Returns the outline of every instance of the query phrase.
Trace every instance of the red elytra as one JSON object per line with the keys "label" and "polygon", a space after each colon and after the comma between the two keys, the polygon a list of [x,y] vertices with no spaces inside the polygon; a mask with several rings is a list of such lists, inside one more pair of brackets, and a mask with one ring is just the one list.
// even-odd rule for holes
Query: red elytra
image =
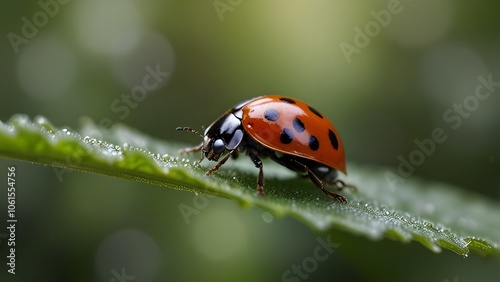
{"label": "red elytra", "polygon": [[[268,148],[287,154],[298,156],[318,162],[346,173],[344,147],[337,131],[330,121],[321,113],[306,103],[299,100],[275,95],[270,95],[257,98],[248,102],[242,107],[243,113],[242,120],[245,130],[249,135]],[[294,138],[279,138],[284,129],[290,129]],[[277,111],[279,117],[273,121],[267,118],[273,118],[274,111]],[[286,144],[281,141],[292,141]]]}
{"label": "red elytra", "polygon": [[[337,179],[337,170],[346,173],[344,148],[337,131],[326,117],[318,111],[306,103],[293,98],[277,95],[269,95],[255,98],[241,103],[227,111],[215,121],[201,134],[188,127],[178,127],[177,130],[193,132],[203,138],[203,142],[197,146],[180,150],[179,153],[202,151],[200,163],[205,158],[219,163],[205,173],[209,175],[218,170],[232,155],[237,156],[238,152],[245,152],[259,170],[257,181],[257,189],[260,195],[264,195],[264,179],[262,157],[269,157],[274,161],[300,174],[308,175],[312,182],[326,194],[342,202],[346,202],[345,198],[326,189],[324,183],[333,186],[339,190],[346,187],[355,188]],[[222,160],[218,161],[223,154]]]}

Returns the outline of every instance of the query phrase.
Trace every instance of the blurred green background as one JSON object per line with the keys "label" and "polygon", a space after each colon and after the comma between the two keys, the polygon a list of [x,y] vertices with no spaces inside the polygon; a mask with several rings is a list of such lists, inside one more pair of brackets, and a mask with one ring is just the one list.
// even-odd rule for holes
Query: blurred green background
{"label": "blurred green background", "polygon": [[[434,128],[442,128],[447,137],[412,175],[454,184],[498,201],[500,197],[500,87],[495,86],[490,96],[480,101],[474,95],[482,77],[500,82],[500,5],[491,1],[255,1],[233,0],[201,1],[84,1],[42,0],[4,2],[0,11],[2,40],[0,44],[0,120],[6,121],[14,114],[43,115],[57,126],[78,128],[79,117],[87,116],[106,126],[121,122],[157,138],[194,144],[199,141],[193,135],[176,132],[175,126],[206,127],[223,112],[242,100],[270,93],[282,94],[305,100],[327,115],[342,135],[348,162],[397,168],[400,156],[406,159],[417,147],[414,140],[431,139]],[[2,188],[6,180],[7,166],[17,167],[17,273],[14,277],[6,272],[6,230],[1,231],[0,281],[280,281],[284,278],[294,281],[498,281],[499,258],[486,259],[474,254],[464,258],[448,251],[436,255],[416,243],[402,244],[389,241],[375,242],[339,231],[331,234],[331,241],[340,244],[326,259],[314,265],[311,261],[319,239],[327,240],[327,234],[317,234],[302,224],[288,218],[274,219],[261,210],[240,208],[231,201],[198,197],[189,193],[79,172],[58,173],[54,168],[0,159]],[[198,211],[186,221],[178,208],[184,203]],[[302,277],[285,272],[304,263],[307,270]],[[6,192],[2,192],[0,206],[2,223],[6,217]],[[455,105],[464,104],[462,113]]]}

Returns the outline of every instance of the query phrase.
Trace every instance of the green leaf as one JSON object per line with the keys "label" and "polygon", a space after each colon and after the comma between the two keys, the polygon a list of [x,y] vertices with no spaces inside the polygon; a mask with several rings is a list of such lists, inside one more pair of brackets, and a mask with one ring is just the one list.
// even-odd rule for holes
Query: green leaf
{"label": "green leaf", "polygon": [[341,192],[348,198],[348,204],[342,204],[326,196],[307,179],[299,178],[294,174],[273,162],[265,162],[264,166],[266,177],[266,197],[257,196],[255,185],[257,171],[248,159],[231,160],[212,176],[208,177],[203,174],[213,163],[203,162],[201,166],[197,164],[198,154],[189,156],[194,159],[185,159],[178,156],[176,152],[183,145],[157,140],[123,125],[115,125],[111,129],[99,128],[87,119],[83,119],[83,126],[79,133],[69,129],[58,129],[42,117],[37,117],[32,121],[24,115],[16,115],[6,123],[0,123],[0,156],[70,169],[91,172],[194,192],[215,195],[232,199],[246,207],[256,206],[266,210],[276,216],[291,216],[305,223],[317,231],[329,231],[338,228],[373,239],[389,238],[402,242],[417,241],[436,253],[445,248],[465,256],[472,250],[487,256],[500,255],[500,208],[498,204],[450,185],[416,179],[403,179],[387,169],[349,164],[349,177],[346,181],[356,186],[358,190]]}

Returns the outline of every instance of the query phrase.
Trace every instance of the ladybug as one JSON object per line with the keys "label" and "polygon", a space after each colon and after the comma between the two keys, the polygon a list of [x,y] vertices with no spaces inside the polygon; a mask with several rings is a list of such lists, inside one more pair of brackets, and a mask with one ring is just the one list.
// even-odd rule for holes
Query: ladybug
{"label": "ladybug", "polygon": [[[291,170],[303,175],[307,175],[318,188],[329,196],[343,203],[347,202],[345,198],[324,188],[324,183],[333,186],[339,190],[345,187],[355,188],[337,179],[338,171],[346,173],[344,148],[337,131],[324,115],[306,103],[296,99],[277,95],[269,95],[259,97],[243,102],[228,110],[208,127],[203,135],[189,127],[177,127],[176,130],[192,132],[204,139],[200,145],[180,150],[179,154],[202,151],[200,162],[205,158],[211,161],[218,161],[216,165],[207,171],[205,175],[210,175],[219,169],[231,156],[236,157],[240,153],[245,152],[259,170],[257,181],[257,190],[260,196],[264,196],[264,179],[262,158],[269,158]],[[225,156],[219,161],[219,158],[226,152]]]}

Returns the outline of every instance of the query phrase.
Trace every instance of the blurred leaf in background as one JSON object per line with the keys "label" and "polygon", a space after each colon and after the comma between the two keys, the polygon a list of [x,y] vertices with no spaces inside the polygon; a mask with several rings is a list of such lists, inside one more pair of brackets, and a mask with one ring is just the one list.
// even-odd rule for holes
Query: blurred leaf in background
{"label": "blurred leaf in background", "polygon": [[[341,1],[240,1],[220,0],[195,3],[188,1],[96,1],[43,0],[5,3],[0,11],[2,40],[0,44],[0,120],[6,120],[14,114],[43,115],[56,124],[74,128],[82,115],[97,121],[104,130],[120,121],[158,138],[198,143],[195,137],[175,132],[175,126],[206,127],[224,111],[242,100],[270,93],[279,93],[306,101],[327,115],[339,131],[345,145],[348,162],[398,167],[413,154],[415,163],[412,175],[455,184],[498,201],[500,197],[500,120],[498,87],[486,98],[480,99],[476,92],[483,78],[500,81],[498,4],[490,1],[400,1],[390,0],[355,2]],[[0,179],[5,184],[7,167],[14,165],[19,170],[17,211],[19,218],[17,233],[18,277],[26,281],[110,281],[119,277],[145,281],[279,281],[292,266],[304,264],[312,270],[298,280],[320,281],[335,278],[342,280],[454,281],[496,280],[500,260],[473,255],[466,259],[449,252],[436,255],[415,244],[403,245],[388,241],[374,242],[338,231],[331,240],[340,245],[323,263],[307,265],[318,243],[317,234],[289,219],[266,221],[266,215],[255,209],[246,212],[228,201],[213,199],[207,204],[192,194],[77,172],[58,173],[55,169],[2,159]],[[420,162],[417,158],[418,143],[433,137],[434,129],[442,129],[447,138]],[[178,208],[181,203],[203,207],[190,224],[186,224]],[[124,267],[127,259],[137,267],[134,274]],[[0,274],[2,282],[13,278],[3,269]],[[1,199],[0,210],[5,218],[6,201]],[[0,236],[2,252],[7,246]]]}

